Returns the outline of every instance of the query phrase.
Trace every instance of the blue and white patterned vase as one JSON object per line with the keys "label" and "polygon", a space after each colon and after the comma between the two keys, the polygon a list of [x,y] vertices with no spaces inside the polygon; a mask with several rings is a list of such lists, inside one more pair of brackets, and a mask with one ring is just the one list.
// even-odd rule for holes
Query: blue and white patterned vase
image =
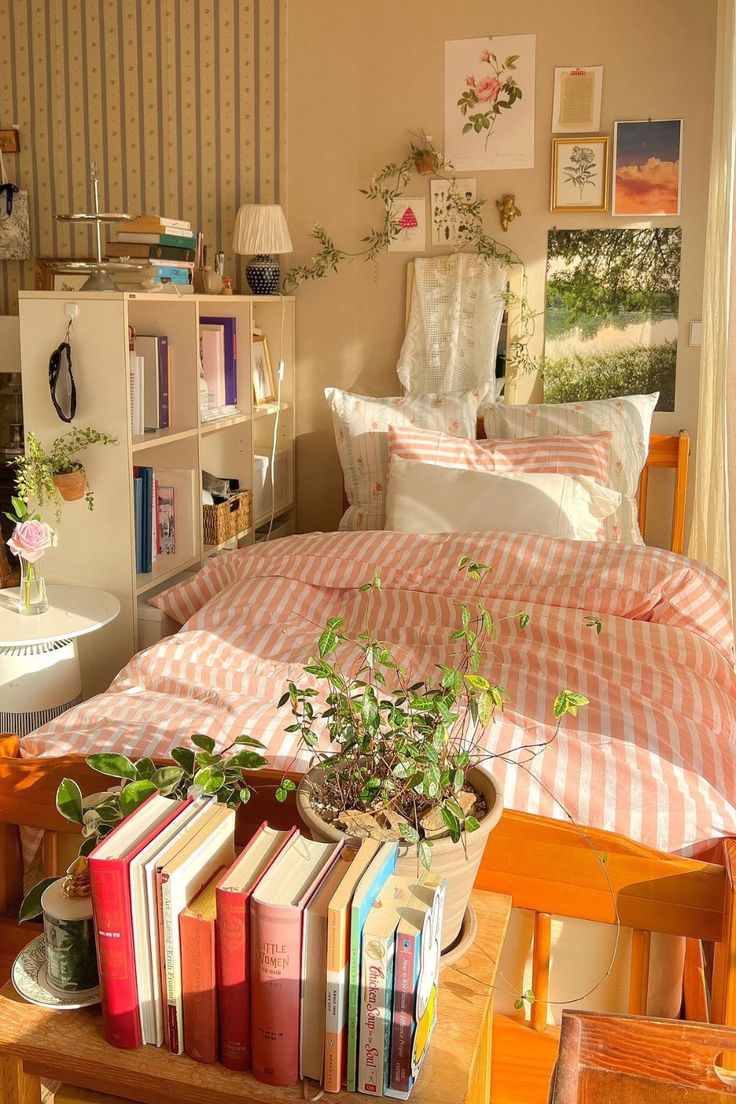
{"label": "blue and white patterned vase", "polygon": [[265,254],[253,256],[246,267],[246,279],[253,295],[270,295],[278,292],[280,280],[280,265],[277,257]]}

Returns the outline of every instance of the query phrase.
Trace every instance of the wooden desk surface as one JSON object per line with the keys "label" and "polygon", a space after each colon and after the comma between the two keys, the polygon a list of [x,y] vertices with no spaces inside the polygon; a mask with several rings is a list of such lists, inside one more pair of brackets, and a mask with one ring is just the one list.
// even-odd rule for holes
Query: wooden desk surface
{"label": "wooden desk surface", "polygon": [[[205,1097],[209,1104],[284,1104],[303,1100],[301,1085],[283,1089],[262,1084],[246,1074],[230,1071],[219,1065],[205,1065],[151,1046],[130,1050],[116,1049],[103,1041],[100,1011],[54,1012],[0,995],[0,1104],[36,1104],[39,1076],[149,1104],[200,1104]],[[510,915],[511,898],[478,890],[471,896],[478,923],[477,939],[467,953],[441,973],[438,1021],[425,1065],[412,1098],[413,1104],[488,1104],[490,1080],[490,1031],[493,989],[499,955]],[[356,1104],[357,1095],[344,1093],[325,1095],[325,1102]]]}

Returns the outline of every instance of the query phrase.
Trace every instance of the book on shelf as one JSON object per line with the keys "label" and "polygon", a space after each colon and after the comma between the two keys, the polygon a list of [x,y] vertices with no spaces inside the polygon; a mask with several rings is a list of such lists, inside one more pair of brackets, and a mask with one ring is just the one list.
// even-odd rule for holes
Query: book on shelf
{"label": "book on shelf", "polygon": [[360,971],[362,936],[363,927],[370,911],[385,883],[395,870],[398,846],[395,842],[382,844],[356,889],[352,900],[350,914],[350,947],[348,1003],[347,1062],[347,1087],[349,1091],[356,1091],[360,984]]}
{"label": "book on shelf", "polygon": [[216,325],[200,324],[200,333],[202,375],[205,381],[207,388],[209,408],[220,408],[226,406],[225,359],[225,338],[223,328]]}
{"label": "book on shelf", "polygon": [[234,858],[234,837],[235,811],[222,804],[213,804],[201,819],[194,822],[190,838],[172,856],[167,852],[157,861],[157,884],[160,932],[163,949],[163,964],[165,975],[165,1027],[168,1049],[176,1055],[184,1051],[181,940],[178,920],[181,912],[212,876],[219,867],[230,865]]}
{"label": "book on shelf", "polygon": [[200,413],[200,418],[202,423],[207,424],[235,416],[240,415],[241,411],[236,405],[226,405],[221,407],[212,406]]}
{"label": "book on shelf", "polygon": [[165,245],[159,242],[131,241],[126,242],[118,240],[106,243],[106,256],[112,260],[124,258],[174,261],[193,262],[195,256],[194,247]]}
{"label": "book on shelf", "polygon": [[181,834],[185,827],[209,808],[207,800],[201,799],[188,799],[181,805],[175,817],[159,830],[153,839],[133,856],[130,863],[130,882],[136,975],[138,988],[138,1001],[143,1043],[160,1047],[164,1041],[164,1019],[161,986],[161,970],[159,958],[156,874],[156,860],[166,847]]}
{"label": "book on shelf", "polygon": [[251,1069],[254,1076],[264,1083],[280,1086],[295,1084],[299,1080],[300,1060],[300,1016],[302,969],[301,953],[303,910],[337,855],[339,844],[316,842],[295,834],[285,846],[254,891],[251,900]]}
{"label": "book on shelf", "polygon": [[134,517],[136,544],[136,569],[138,574],[143,574],[152,572],[153,552],[153,532],[152,527],[153,505],[153,468],[146,466],[135,465],[133,469],[134,489]]}
{"label": "book on shelf", "polygon": [[250,1065],[250,899],[256,885],[286,844],[296,834],[296,829],[281,831],[268,827],[264,821],[234,863],[218,882],[216,893],[216,920],[219,990],[220,1053],[222,1065],[235,1070],[247,1070]]}
{"label": "book on shelf", "polygon": [[142,574],[144,570],[143,525],[144,500],[143,495],[143,480],[141,476],[135,474],[134,468],[133,479],[134,530],[135,557],[136,574]]}
{"label": "book on shelf", "polygon": [[216,887],[225,869],[220,868],[188,906],[183,909],[179,917],[182,970],[184,1052],[191,1058],[204,1063],[214,1063],[218,1061],[219,1043],[216,939]]}
{"label": "book on shelf", "polygon": [[400,917],[400,908],[412,900],[412,878],[392,875],[387,880],[366,919],[361,936],[361,946],[357,1088],[360,1093],[383,1096],[389,1082],[391,1029],[395,944],[395,935]]}
{"label": "book on shelf", "polygon": [[104,1036],[107,1042],[122,1048],[137,1048],[142,1042],[141,1022],[139,1010],[131,900],[130,865],[132,860],[179,811],[182,804],[155,793],[124,820],[89,854],[89,865],[94,919],[101,985]]}
{"label": "book on shelf", "polygon": [[192,286],[192,270],[183,268],[166,268],[156,267],[152,262],[143,267],[129,270],[121,269],[112,271],[111,275],[119,290],[137,291],[142,285],[168,282],[175,283],[182,289]]}
{"label": "book on shelf", "polygon": [[154,431],[170,427],[170,354],[168,338],[162,335],[136,334],[136,353],[142,357],[144,362],[143,377],[144,431]]}
{"label": "book on shelf", "polygon": [[359,848],[345,875],[328,904],[327,915],[324,1069],[323,1080],[325,1091],[339,1092],[346,1078],[348,1001],[348,982],[350,951],[350,910],[355,889],[380,848],[378,841],[367,839],[360,842]]}
{"label": "book on shelf", "polygon": [[235,318],[222,316],[201,316],[200,325],[209,328],[216,327],[222,331],[224,346],[224,373],[225,405],[236,405],[238,400],[237,379],[237,326]]}
{"label": "book on shelf", "polygon": [[157,497],[157,516],[158,550],[160,555],[173,555],[176,551],[175,490],[174,486],[162,485],[157,481],[158,492]]}
{"label": "book on shelf", "polygon": [[134,437],[144,436],[144,405],[143,400],[144,378],[144,358],[134,350],[130,350],[129,355],[130,387],[131,419],[131,429]]}
{"label": "book on shelf", "polygon": [[165,247],[181,248],[194,251],[196,243],[197,236],[194,232],[173,230],[164,232],[136,232],[122,231],[118,232],[115,239],[109,244],[114,245],[119,244],[123,245],[132,244],[151,245]]}
{"label": "book on shelf", "polygon": [[116,229],[120,232],[128,233],[133,232],[144,232],[148,233],[172,231],[192,233],[190,221],[175,219],[154,214],[142,214],[132,219],[125,220],[115,224]]}
{"label": "book on shelf", "polygon": [[437,997],[446,879],[424,872],[413,886],[412,896],[407,906],[402,908],[396,934],[389,1081],[384,1094],[404,1100],[408,1099],[425,1058],[437,1016]]}
{"label": "book on shelf", "polygon": [[328,916],[330,902],[349,872],[352,863],[358,853],[357,846],[343,845],[337,857],[304,909],[302,967],[300,1064],[301,1076],[319,1082],[323,1081],[326,1017]]}

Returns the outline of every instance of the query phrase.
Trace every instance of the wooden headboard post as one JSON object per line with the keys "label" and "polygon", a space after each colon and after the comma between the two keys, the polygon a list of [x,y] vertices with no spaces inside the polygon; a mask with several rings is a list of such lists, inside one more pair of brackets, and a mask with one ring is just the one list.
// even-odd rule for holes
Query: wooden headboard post
{"label": "wooden headboard post", "polygon": [[639,526],[643,537],[646,525],[649,471],[658,468],[671,468],[675,470],[675,482],[672,518],[671,547],[672,552],[682,553],[684,546],[684,532],[687,482],[690,448],[690,440],[688,432],[682,429],[677,436],[651,435],[649,453],[640,480],[638,498],[638,516]]}

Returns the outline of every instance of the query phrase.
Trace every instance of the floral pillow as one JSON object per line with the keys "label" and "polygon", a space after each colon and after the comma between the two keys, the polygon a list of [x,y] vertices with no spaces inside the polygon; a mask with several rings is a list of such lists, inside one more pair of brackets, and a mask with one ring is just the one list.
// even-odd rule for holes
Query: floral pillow
{"label": "floral pillow", "polygon": [[437,430],[459,437],[474,438],[480,394],[478,390],[440,394],[409,395],[402,397],[376,398],[358,395],[328,387],[324,392],[332,411],[336,442],[342,466],[349,507],[340,522],[339,530],[371,530],[384,528],[388,457],[388,430],[390,426],[414,427]]}
{"label": "floral pillow", "polygon": [[604,524],[606,539],[615,542],[644,544],[638,527],[636,495],[640,476],[648,454],[652,416],[659,393],[600,400],[584,401],[577,403],[518,405],[496,404],[485,406],[481,409],[487,437],[512,439],[560,435],[566,436],[610,432],[611,436],[607,485],[623,494],[621,506]]}

